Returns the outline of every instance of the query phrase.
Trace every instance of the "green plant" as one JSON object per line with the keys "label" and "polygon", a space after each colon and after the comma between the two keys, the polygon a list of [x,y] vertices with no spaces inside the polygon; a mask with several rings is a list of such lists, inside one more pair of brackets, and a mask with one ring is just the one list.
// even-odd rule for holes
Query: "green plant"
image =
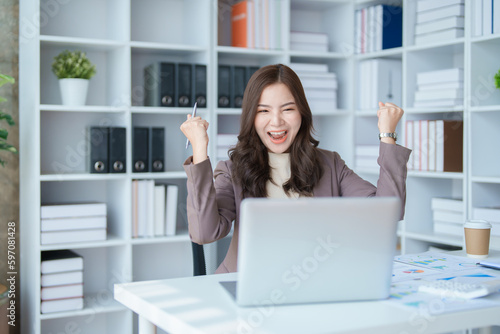
{"label": "green plant", "polygon": [[[14,153],[18,152],[16,148],[6,142],[8,135],[7,129],[0,127],[0,150],[8,151]],[[5,120],[9,126],[16,125],[12,118],[10,114],[5,113],[0,110],[0,121]],[[0,74],[0,87],[8,83],[12,84],[16,81],[13,78],[7,75]],[[0,158],[0,164],[4,167],[5,161]],[[0,102],[6,101],[6,99],[0,96]]]}
{"label": "green plant", "polygon": [[496,88],[500,89],[500,70],[495,74],[494,78],[495,80],[495,84]]}
{"label": "green plant", "polygon": [[84,52],[77,50],[73,51],[65,50],[55,57],[52,66],[52,72],[56,75],[58,79],[70,78],[74,78],[89,79],[95,75],[96,71],[95,65],[89,60]]}

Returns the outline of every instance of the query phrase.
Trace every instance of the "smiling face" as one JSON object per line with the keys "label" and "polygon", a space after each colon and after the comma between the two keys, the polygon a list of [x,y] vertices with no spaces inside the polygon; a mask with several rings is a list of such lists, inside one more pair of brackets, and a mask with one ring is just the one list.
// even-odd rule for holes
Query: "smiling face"
{"label": "smiling face", "polygon": [[292,94],[286,85],[282,83],[275,83],[268,86],[263,90],[258,104],[257,111],[254,122],[255,129],[262,142],[267,148],[269,152],[278,153],[288,152],[301,126],[302,121],[302,117]]}

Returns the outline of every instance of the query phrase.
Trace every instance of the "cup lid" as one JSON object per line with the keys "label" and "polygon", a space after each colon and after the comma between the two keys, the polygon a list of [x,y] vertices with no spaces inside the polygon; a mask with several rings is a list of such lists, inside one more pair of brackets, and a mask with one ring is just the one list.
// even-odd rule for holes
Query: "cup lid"
{"label": "cup lid", "polygon": [[492,225],[488,222],[484,220],[470,220],[466,222],[465,221],[464,228],[479,229],[488,229],[492,227]]}

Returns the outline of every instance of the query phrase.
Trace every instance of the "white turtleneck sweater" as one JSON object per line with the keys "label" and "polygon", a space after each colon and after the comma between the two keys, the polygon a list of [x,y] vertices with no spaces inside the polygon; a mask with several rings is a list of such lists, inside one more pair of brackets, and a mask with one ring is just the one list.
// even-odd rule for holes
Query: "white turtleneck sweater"
{"label": "white turtleneck sweater", "polygon": [[289,197],[284,191],[283,188],[283,184],[288,181],[291,175],[289,153],[285,153],[279,154],[269,152],[269,164],[271,168],[271,179],[275,182],[267,181],[266,187],[268,198],[298,198],[299,194],[295,192],[291,192]]}

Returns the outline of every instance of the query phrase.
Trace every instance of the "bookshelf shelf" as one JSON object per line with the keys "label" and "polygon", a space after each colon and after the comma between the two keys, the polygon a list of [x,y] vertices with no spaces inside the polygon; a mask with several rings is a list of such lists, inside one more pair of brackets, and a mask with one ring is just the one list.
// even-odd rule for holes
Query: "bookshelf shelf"
{"label": "bookshelf shelf", "polygon": [[[82,333],[133,333],[134,318],[131,312],[114,304],[72,312],[40,315],[40,251],[66,248],[80,251],[89,259],[86,296],[94,299],[100,292],[112,297],[112,283],[186,276],[192,275],[191,247],[185,220],[186,176],[181,164],[191,153],[179,128],[192,108],[169,108],[144,106],[144,67],[154,62],[189,62],[207,65],[207,107],[198,110],[200,115],[209,121],[209,154],[215,167],[218,134],[238,132],[241,108],[218,108],[218,65],[262,66],[275,63],[323,64],[338,76],[337,109],[313,109],[314,124],[321,148],[337,151],[350,167],[356,166],[355,145],[378,145],[376,107],[366,110],[358,109],[360,94],[359,66],[362,62],[383,59],[401,60],[401,106],[406,111],[397,130],[400,138],[405,137],[404,121],[409,120],[461,119],[464,123],[462,173],[408,171],[405,226],[398,231],[402,254],[426,250],[429,245],[463,246],[462,239],[431,234],[433,221],[430,202],[433,197],[462,197],[469,219],[472,206],[500,203],[500,157],[485,152],[492,142],[500,142],[500,90],[495,89],[490,77],[497,72],[500,34],[475,37],[470,30],[474,23],[471,1],[466,0],[465,37],[414,46],[416,2],[412,0],[282,0],[282,42],[278,49],[252,49],[232,47],[225,34],[230,22],[230,0],[95,0],[66,2],[45,25],[35,26],[31,23],[36,15],[48,15],[49,0],[20,1],[20,32],[26,32],[20,45],[20,147],[21,199],[21,245],[24,258],[21,270],[23,277],[36,277],[32,280],[21,280],[23,295],[23,325],[26,331],[37,333],[60,333],[68,321],[77,323]],[[40,208],[42,201],[67,200],[78,201],[91,200],[106,202],[111,211],[107,241],[100,242],[40,246]],[[136,239],[132,238],[132,180],[154,180],[157,184],[178,184],[181,212],[178,216],[178,236]],[[364,54],[355,54],[355,10],[379,4],[403,6],[403,46]],[[82,144],[85,140],[84,129],[103,121],[107,124],[127,128],[127,172],[122,174],[89,174]],[[98,73],[92,79],[86,106],[71,107],[61,105],[58,83],[50,68],[54,55],[67,48],[83,50],[97,64]],[[461,66],[464,70],[464,97],[459,105],[431,108],[414,108],[417,73]],[[163,173],[132,173],[132,127],[158,125],[166,128],[166,167]],[[327,34],[329,52],[296,51],[290,48],[289,30]],[[377,180],[378,170],[369,168],[353,169],[374,184]],[[500,237],[491,240],[492,249],[500,249]],[[217,266],[219,260],[212,254],[209,262]],[[95,316],[95,321],[87,322],[89,316]]]}

